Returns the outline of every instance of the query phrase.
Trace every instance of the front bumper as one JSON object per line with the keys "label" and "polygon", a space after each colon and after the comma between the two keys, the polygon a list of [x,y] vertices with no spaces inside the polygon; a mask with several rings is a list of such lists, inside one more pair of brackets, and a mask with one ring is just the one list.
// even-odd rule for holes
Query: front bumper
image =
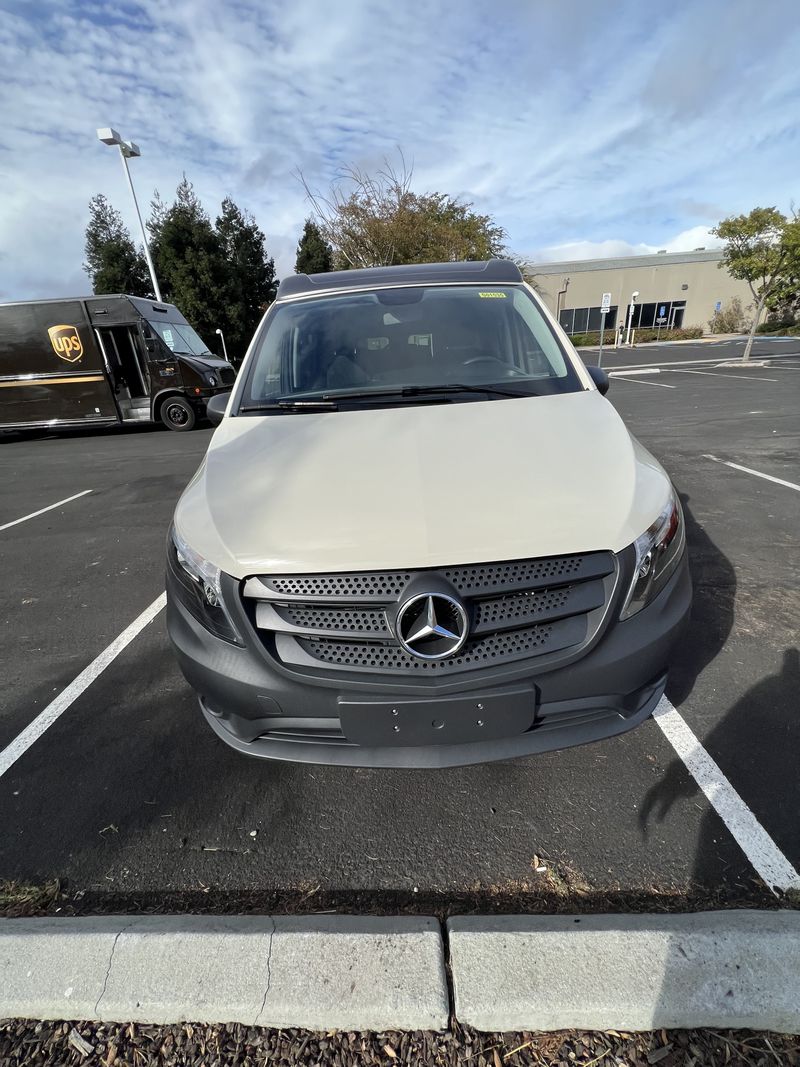
{"label": "front bumper", "polygon": [[[499,760],[586,743],[626,732],[648,718],[664,692],[668,660],[690,611],[691,585],[686,551],[675,573],[653,603],[626,622],[615,622],[619,604],[612,604],[608,623],[590,650],[577,661],[551,670],[532,662],[527,676],[506,680],[501,671],[448,685],[400,689],[384,676],[367,681],[301,675],[275,667],[256,646],[243,648],[215,637],[190,614],[172,590],[168,571],[167,627],[183,674],[199,695],[202,712],[218,736],[238,751],[257,757],[302,762],[375,767],[444,767]],[[246,642],[252,637],[243,625]]]}

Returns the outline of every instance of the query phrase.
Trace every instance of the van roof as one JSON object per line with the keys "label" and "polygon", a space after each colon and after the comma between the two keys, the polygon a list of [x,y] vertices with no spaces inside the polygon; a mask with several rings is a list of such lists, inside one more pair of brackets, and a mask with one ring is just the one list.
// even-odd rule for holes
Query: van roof
{"label": "van roof", "polygon": [[329,272],[316,274],[301,274],[291,275],[281,281],[276,300],[280,301],[302,295],[317,294],[337,290],[368,289],[406,285],[434,283],[519,283],[523,281],[522,274],[516,264],[507,259],[494,259],[485,261],[466,261],[424,264],[413,264]]}
{"label": "van roof", "polygon": [[142,313],[149,308],[153,310],[162,312],[167,308],[174,308],[175,305],[163,302],[159,303],[153,299],[138,297],[123,293],[108,293],[106,294],[92,294],[66,297],[44,298],[4,302],[0,303],[0,307],[27,305],[44,305],[74,302],[87,303],[94,303],[98,301],[121,300],[129,301]]}

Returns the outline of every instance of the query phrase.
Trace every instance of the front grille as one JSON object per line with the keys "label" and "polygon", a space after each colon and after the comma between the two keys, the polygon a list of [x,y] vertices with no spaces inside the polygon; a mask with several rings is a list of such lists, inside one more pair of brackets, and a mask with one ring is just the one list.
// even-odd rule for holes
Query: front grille
{"label": "front grille", "polygon": [[232,384],[235,382],[236,374],[232,368],[221,368],[219,372],[220,380],[222,384]]}
{"label": "front grille", "polygon": [[[325,672],[371,673],[420,677],[448,675],[520,661],[570,650],[586,642],[596,631],[613,589],[616,573],[615,557],[609,551],[559,557],[417,570],[313,575],[260,575],[249,578],[243,585],[243,604],[266,650],[289,667],[312,667]],[[409,596],[425,592],[429,587],[449,590],[463,601],[470,622],[468,640],[456,654],[440,660],[424,660],[408,653],[395,638],[392,625],[398,608]]]}

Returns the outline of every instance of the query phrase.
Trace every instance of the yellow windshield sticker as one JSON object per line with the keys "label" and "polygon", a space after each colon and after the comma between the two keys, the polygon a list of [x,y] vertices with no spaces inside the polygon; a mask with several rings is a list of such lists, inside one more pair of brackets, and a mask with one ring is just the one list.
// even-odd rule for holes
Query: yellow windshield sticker
{"label": "yellow windshield sticker", "polygon": [[501,291],[479,291],[478,295],[481,298],[500,298],[505,299],[507,294]]}

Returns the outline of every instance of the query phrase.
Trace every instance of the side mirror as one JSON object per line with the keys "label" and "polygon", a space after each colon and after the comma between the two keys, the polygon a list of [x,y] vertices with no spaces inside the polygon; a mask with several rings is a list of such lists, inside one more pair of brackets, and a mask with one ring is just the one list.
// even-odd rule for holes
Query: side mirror
{"label": "side mirror", "polygon": [[151,337],[145,337],[145,347],[147,352],[152,355],[156,352],[156,346],[155,339]]}
{"label": "side mirror", "polygon": [[609,377],[604,369],[596,366],[587,366],[587,370],[594,383],[601,395],[605,395],[609,391],[610,381]]}
{"label": "side mirror", "polygon": [[216,394],[210,398],[207,404],[206,411],[207,416],[213,425],[218,426],[223,419],[230,397],[230,392]]}

